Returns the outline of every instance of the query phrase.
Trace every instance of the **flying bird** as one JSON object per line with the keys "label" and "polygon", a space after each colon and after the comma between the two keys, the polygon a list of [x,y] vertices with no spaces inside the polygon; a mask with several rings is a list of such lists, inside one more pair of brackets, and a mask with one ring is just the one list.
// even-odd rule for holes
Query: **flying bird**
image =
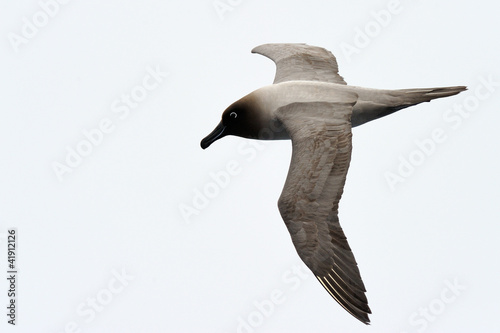
{"label": "flying bird", "polygon": [[273,84],[258,89],[231,104],[222,114],[222,119],[215,129],[200,142],[204,150],[215,141],[227,135],[233,135],[251,139],[274,140],[291,139],[293,148],[290,166],[283,190],[278,201],[278,207],[299,256],[333,298],[348,312],[363,323],[368,324],[371,311],[365,294],[366,290],[353,254],[340,225],[338,217],[338,207],[343,191],[352,151],[352,137],[351,128],[385,116],[407,107],[438,98],[451,96],[467,89],[463,86],[415,89],[386,90],[349,86],[339,74],[337,62],[332,53],[323,48],[301,44],[264,44],[251,51],[266,56],[276,63],[276,72]]}

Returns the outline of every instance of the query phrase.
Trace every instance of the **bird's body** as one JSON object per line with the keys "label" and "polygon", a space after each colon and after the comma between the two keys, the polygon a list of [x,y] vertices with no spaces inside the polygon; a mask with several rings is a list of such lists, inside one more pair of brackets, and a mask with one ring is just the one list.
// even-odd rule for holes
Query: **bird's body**
{"label": "bird's body", "polygon": [[[385,116],[401,109],[437,98],[453,95],[463,90],[463,87],[454,87],[423,89],[412,89],[390,90],[368,88],[325,82],[296,80],[283,82],[262,87],[245,96],[232,105],[237,106],[243,103],[255,110],[259,111],[254,113],[261,118],[260,130],[276,128],[275,122],[278,121],[276,114],[277,110],[292,103],[316,103],[321,102],[334,103],[347,94],[354,96],[356,102],[353,106],[351,117],[351,126],[355,127],[375,119]],[[258,138],[254,135],[247,138],[256,138],[264,140],[272,140],[291,139],[287,132],[275,132],[271,136],[268,131],[264,131],[264,135]]]}
{"label": "bird's body", "polygon": [[201,143],[202,148],[206,148],[215,141],[226,135],[236,135],[244,138],[270,140],[291,139],[293,149],[289,172],[278,205],[281,215],[290,233],[294,245],[300,257],[334,299],[351,314],[364,323],[369,323],[368,313],[371,313],[358,267],[338,220],[338,206],[344,187],[352,149],[351,128],[392,113],[406,107],[437,98],[454,95],[466,89],[462,87],[386,90],[348,86],[338,72],[337,64],[333,55],[324,49],[303,44],[264,44],[252,50],[276,61],[277,69],[274,84],[257,89],[229,106],[224,112],[220,124]]}

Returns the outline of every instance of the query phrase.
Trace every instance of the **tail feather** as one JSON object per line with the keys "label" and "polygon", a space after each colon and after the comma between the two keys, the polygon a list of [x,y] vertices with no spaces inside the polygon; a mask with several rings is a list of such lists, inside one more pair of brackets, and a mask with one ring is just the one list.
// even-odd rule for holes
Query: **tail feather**
{"label": "tail feather", "polygon": [[464,86],[454,86],[452,87],[424,88],[411,89],[389,90],[368,91],[358,90],[359,99],[357,103],[354,107],[351,119],[352,127],[358,126],[365,123],[388,115],[405,108],[424,102],[428,102],[434,99],[452,96],[468,89]]}
{"label": "tail feather", "polygon": [[395,90],[393,91],[396,98],[401,99],[402,104],[407,104],[408,106],[418,104],[418,103],[431,101],[433,99],[452,96],[457,94],[468,89],[464,86],[455,86],[453,87],[445,87],[422,89],[407,89]]}

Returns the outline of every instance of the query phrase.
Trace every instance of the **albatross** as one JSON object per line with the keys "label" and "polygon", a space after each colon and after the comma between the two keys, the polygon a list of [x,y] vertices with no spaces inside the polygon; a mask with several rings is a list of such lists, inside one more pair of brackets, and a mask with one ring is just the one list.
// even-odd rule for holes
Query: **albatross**
{"label": "albatross", "polygon": [[385,116],[407,107],[438,98],[453,96],[467,89],[463,86],[390,90],[366,88],[348,85],[338,71],[337,61],[332,53],[323,48],[301,44],[265,44],[254,48],[252,52],[268,57],[276,63],[276,72],[273,84],[258,89],[236,101],[223,112],[221,121],[212,132],[201,141],[201,146],[204,150],[221,137],[232,135],[250,139],[273,140],[291,139],[292,145],[291,161],[284,187],[278,201],[278,207],[298,255],[332,297],[348,312],[363,323],[368,324],[371,311],[368,305],[365,287],[356,261],[339,222],[338,209],[350,162],[352,147],[352,135],[351,128]]}

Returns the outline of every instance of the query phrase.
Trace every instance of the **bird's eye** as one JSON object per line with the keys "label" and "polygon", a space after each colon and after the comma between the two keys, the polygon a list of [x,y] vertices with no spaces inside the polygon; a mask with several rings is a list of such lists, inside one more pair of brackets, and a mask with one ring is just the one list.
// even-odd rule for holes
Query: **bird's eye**
{"label": "bird's eye", "polygon": [[235,112],[231,112],[230,115],[230,117],[234,117],[236,120],[237,116],[237,113]]}

